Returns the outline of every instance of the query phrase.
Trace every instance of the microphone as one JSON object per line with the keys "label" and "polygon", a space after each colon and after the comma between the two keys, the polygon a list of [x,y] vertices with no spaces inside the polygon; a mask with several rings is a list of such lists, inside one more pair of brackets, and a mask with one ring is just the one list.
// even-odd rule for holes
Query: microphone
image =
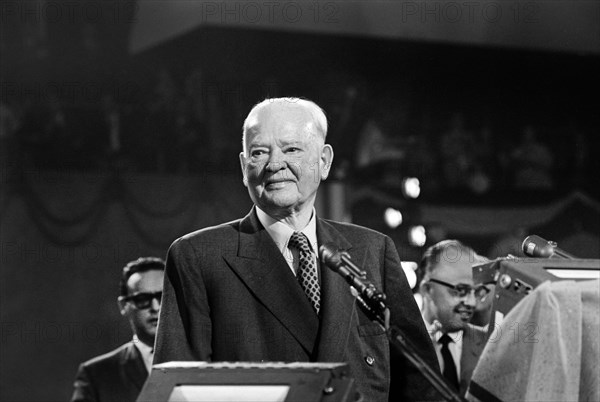
{"label": "microphone", "polygon": [[536,258],[551,258],[572,259],[577,258],[572,255],[557,247],[557,243],[553,241],[548,241],[536,235],[530,235],[523,240],[522,247],[523,252],[528,256]]}
{"label": "microphone", "polygon": [[385,310],[386,306],[384,302],[386,297],[383,293],[379,292],[374,285],[366,280],[366,272],[352,262],[349,254],[345,251],[339,251],[339,248],[333,243],[323,244],[319,249],[319,255],[322,263],[342,276],[350,286],[356,290],[358,294],[356,296],[371,312],[376,314]]}

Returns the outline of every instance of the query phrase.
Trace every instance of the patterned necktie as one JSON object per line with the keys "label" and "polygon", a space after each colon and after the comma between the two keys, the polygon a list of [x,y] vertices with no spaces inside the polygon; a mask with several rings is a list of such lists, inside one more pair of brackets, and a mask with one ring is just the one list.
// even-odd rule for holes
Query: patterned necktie
{"label": "patterned necktie", "polygon": [[297,278],[302,288],[306,294],[317,314],[319,313],[320,307],[320,291],[315,261],[309,245],[307,237],[302,232],[294,232],[290,238],[289,243],[290,246],[296,248],[299,252],[299,260]]}
{"label": "patterned necktie", "polygon": [[454,360],[449,349],[448,345],[452,340],[448,334],[445,334],[437,341],[442,345],[441,350],[441,354],[444,362],[443,375],[448,381],[452,385],[453,385],[457,391],[459,388],[459,384],[456,367]]}

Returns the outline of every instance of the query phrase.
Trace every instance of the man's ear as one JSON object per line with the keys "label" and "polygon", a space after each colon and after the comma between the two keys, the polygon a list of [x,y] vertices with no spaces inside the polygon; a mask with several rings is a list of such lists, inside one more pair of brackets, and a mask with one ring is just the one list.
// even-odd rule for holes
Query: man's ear
{"label": "man's ear", "polygon": [[320,168],[321,180],[326,180],[330,172],[334,156],[334,154],[332,146],[328,144],[324,144],[321,152],[320,163],[321,164]]}
{"label": "man's ear", "polygon": [[244,153],[245,152],[240,152],[239,157],[240,161],[240,165],[243,177],[243,182],[244,186],[248,187],[248,180],[246,174],[246,159]]}
{"label": "man's ear", "polygon": [[127,312],[126,307],[126,302],[121,300],[117,299],[117,301],[119,308],[120,314],[123,316],[125,316]]}
{"label": "man's ear", "polygon": [[431,288],[429,283],[424,281],[422,281],[419,287],[419,290],[421,294],[424,297],[429,294]]}

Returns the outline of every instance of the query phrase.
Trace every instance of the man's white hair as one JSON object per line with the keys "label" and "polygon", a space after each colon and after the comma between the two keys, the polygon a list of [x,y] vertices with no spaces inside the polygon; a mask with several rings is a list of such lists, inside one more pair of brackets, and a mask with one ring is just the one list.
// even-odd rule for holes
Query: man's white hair
{"label": "man's white hair", "polygon": [[247,155],[246,140],[248,129],[255,124],[251,117],[259,110],[275,103],[290,104],[297,105],[307,110],[311,115],[316,128],[324,143],[327,135],[328,125],[327,118],[324,111],[315,103],[312,101],[305,99],[293,97],[285,97],[283,98],[268,98],[254,105],[245,120],[243,126],[243,133],[242,142],[244,154]]}

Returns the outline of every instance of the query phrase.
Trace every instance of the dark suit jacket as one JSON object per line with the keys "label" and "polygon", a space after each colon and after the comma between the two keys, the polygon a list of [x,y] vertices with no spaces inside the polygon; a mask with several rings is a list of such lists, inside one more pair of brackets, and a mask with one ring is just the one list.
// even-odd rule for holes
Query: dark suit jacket
{"label": "dark suit jacket", "polygon": [[74,385],[74,391],[71,401],[122,402],[135,401],[137,398],[148,375],[148,372],[139,351],[131,341],[110,352],[92,359],[80,365]]}
{"label": "dark suit jacket", "polygon": [[480,327],[469,325],[463,330],[463,341],[461,359],[460,390],[460,394],[464,396],[465,395],[475,367],[484,348],[487,340],[487,332]]}
{"label": "dark suit jacket", "polygon": [[[321,305],[320,318],[316,314],[281,253],[268,233],[261,225],[253,209],[245,218],[189,234],[175,241],[169,248],[154,363],[173,361],[279,361],[348,362],[358,389],[368,401],[387,401],[390,384],[390,346],[384,330],[365,316],[356,305],[347,285],[339,275],[322,266],[320,271],[321,287]],[[319,244],[333,242],[349,252],[354,262],[368,271],[368,279],[387,294],[393,320],[408,336],[430,364],[439,370],[436,355],[401,267],[396,248],[389,237],[363,227],[317,219],[317,236]],[[436,397],[426,380],[405,359],[399,359],[400,368],[394,370],[403,377],[394,383],[405,385],[399,394],[409,399],[425,400]]]}

